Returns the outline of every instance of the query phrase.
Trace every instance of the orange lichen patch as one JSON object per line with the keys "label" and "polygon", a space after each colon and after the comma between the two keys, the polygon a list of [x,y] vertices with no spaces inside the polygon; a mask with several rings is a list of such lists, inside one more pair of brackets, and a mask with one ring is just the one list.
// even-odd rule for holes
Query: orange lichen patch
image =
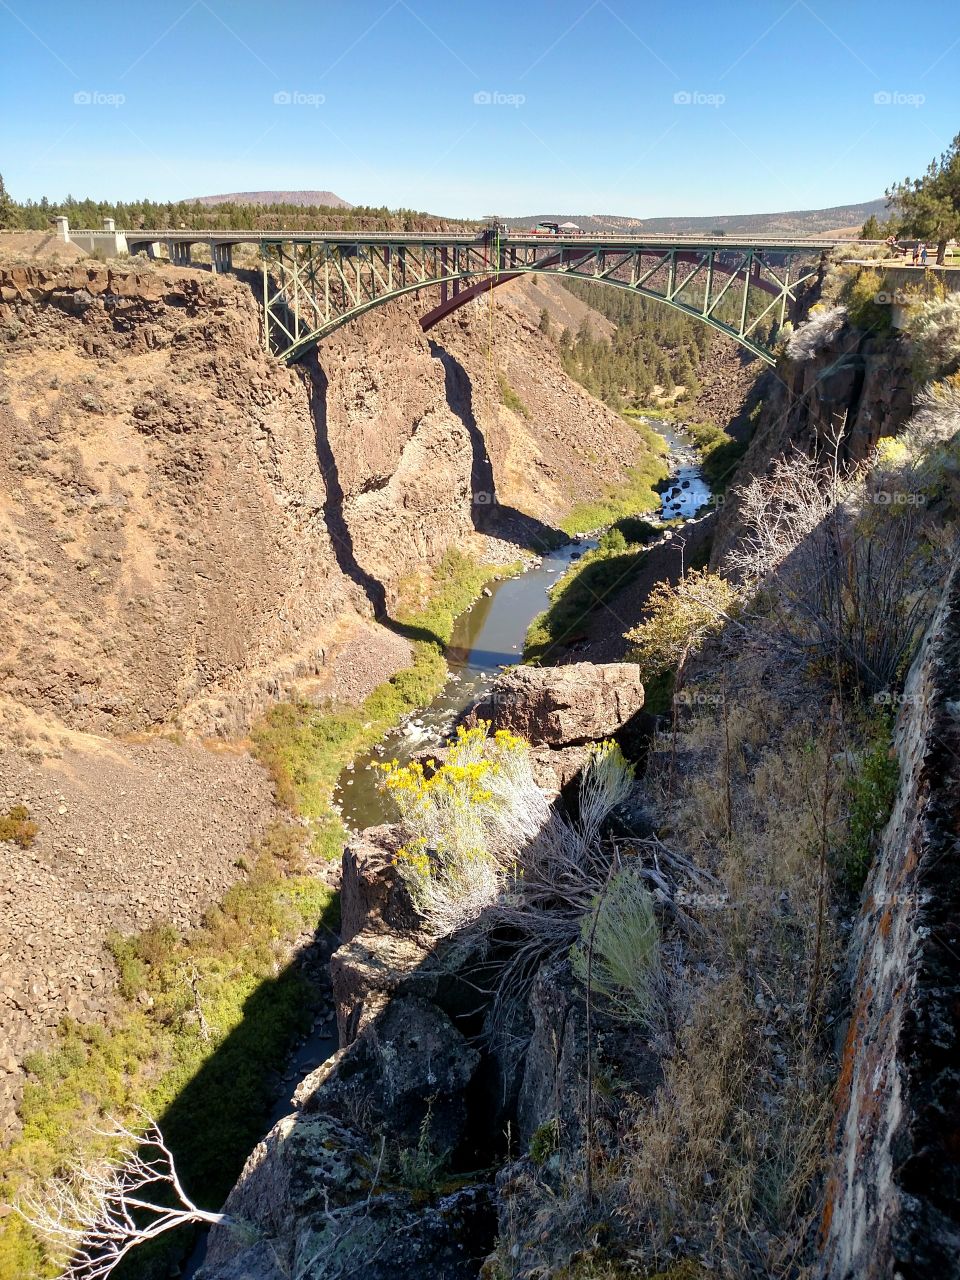
{"label": "orange lichen patch", "polygon": [[864,1028],[866,1007],[873,989],[868,987],[860,1002],[852,1014],[845,1039],[835,1093],[836,1103],[841,1108],[844,1104],[844,1099],[851,1089],[858,1045]]}
{"label": "orange lichen patch", "polygon": [[885,939],[888,937],[891,927],[893,918],[892,913],[892,909],[888,906],[884,911],[879,922],[879,931],[882,938]]}
{"label": "orange lichen patch", "polygon": [[904,855],[902,862],[903,873],[906,873],[914,870],[918,864],[918,854],[913,841],[911,841]]}
{"label": "orange lichen patch", "polygon": [[838,1180],[836,1175],[831,1175],[827,1183],[825,1191],[825,1202],[821,1218],[819,1230],[819,1242],[822,1247],[825,1243],[830,1231],[834,1214],[836,1197],[838,1193]]}

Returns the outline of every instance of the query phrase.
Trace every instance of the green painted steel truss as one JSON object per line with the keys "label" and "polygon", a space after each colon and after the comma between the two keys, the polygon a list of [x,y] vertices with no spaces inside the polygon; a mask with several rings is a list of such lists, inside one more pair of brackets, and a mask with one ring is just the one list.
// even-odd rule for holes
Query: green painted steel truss
{"label": "green painted steel truss", "polygon": [[571,239],[490,236],[487,240],[416,237],[367,239],[318,238],[261,240],[265,340],[270,350],[291,363],[343,324],[384,303],[419,290],[436,287],[441,301],[421,321],[426,328],[470,299],[507,280],[529,273],[546,273],[608,284],[641,294],[701,320],[729,336],[767,363],[775,363],[773,344],[778,330],[793,314],[800,288],[819,275],[828,245],[823,242],[712,243]]}

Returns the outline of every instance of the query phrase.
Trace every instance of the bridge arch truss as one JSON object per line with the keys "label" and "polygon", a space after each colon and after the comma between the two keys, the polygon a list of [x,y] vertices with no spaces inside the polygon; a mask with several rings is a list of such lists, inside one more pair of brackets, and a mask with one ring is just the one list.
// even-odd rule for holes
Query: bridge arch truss
{"label": "bridge arch truss", "polygon": [[357,240],[328,237],[261,241],[265,341],[270,349],[288,362],[295,361],[326,336],[367,311],[408,294],[435,287],[441,300],[420,319],[425,330],[470,300],[506,282],[528,274],[546,274],[612,285],[665,304],[721,330],[767,364],[776,362],[772,347],[777,332],[794,313],[801,290],[820,274],[829,244],[818,242],[711,243],[676,240],[598,240],[492,236],[484,241],[450,237]]}

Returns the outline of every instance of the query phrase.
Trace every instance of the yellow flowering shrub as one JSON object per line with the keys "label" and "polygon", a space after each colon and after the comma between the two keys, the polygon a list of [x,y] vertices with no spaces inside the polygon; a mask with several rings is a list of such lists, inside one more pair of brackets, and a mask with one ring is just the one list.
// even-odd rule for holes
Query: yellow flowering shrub
{"label": "yellow flowering shrub", "polygon": [[513,874],[518,853],[548,819],[549,802],[532,777],[528,743],[505,729],[490,734],[487,721],[471,729],[460,727],[444,762],[398,764],[396,760],[383,765],[381,785],[395,803],[405,839],[395,861],[431,931],[443,936],[465,925],[496,900]]}

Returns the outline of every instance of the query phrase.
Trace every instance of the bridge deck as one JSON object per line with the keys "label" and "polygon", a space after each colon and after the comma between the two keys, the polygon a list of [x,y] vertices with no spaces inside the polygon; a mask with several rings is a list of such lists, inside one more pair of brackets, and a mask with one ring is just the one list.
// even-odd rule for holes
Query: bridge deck
{"label": "bridge deck", "polygon": [[[117,234],[135,242],[174,240],[183,243],[259,244],[400,244],[448,246],[478,245],[488,242],[476,234],[440,232],[430,233],[356,232],[226,231],[180,229],[118,229]],[[647,245],[658,248],[679,247],[708,250],[773,248],[783,250],[826,250],[839,244],[853,242],[837,237],[706,237],[675,235],[545,235],[508,233],[500,236],[498,242],[501,247],[522,246],[539,243],[562,247],[601,247],[612,249],[621,246],[631,249]],[[77,231],[71,234],[103,234]],[[860,242],[867,246],[873,242]]]}

